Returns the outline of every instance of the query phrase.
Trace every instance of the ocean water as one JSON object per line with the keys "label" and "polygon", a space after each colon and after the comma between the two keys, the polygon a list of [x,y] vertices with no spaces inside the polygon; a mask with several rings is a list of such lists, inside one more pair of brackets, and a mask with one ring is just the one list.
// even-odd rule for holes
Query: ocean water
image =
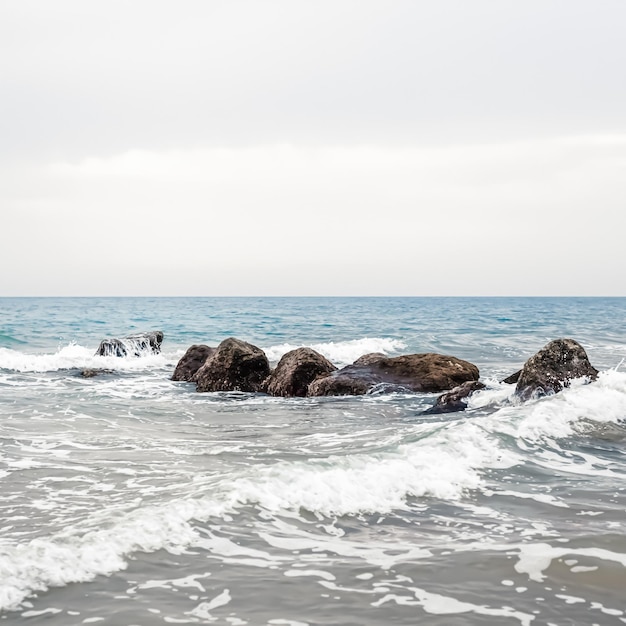
{"label": "ocean water", "polygon": [[[174,624],[275,625],[609,625],[626,623],[626,369],[625,298],[6,298],[0,300],[0,623],[60,626],[95,623],[118,626]],[[194,385],[169,380],[179,358],[194,342],[215,345],[232,335],[263,348],[273,364],[292,347],[312,346],[340,367],[367,353],[441,352],[475,362],[487,387],[472,397],[467,412],[422,416],[438,394],[374,394],[358,397],[285,399],[246,393],[196,393]],[[499,382],[548,342],[561,336],[578,340],[601,375],[593,384],[576,383],[560,394],[519,405],[512,396],[513,387]],[[151,330],[164,331],[162,354],[125,358],[93,356],[101,339]],[[90,379],[79,375],[85,367],[111,370]]]}

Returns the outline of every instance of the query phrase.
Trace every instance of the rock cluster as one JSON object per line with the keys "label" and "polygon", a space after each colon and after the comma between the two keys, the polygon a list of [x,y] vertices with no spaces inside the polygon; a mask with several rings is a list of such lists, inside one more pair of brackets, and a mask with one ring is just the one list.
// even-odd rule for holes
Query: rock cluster
{"label": "rock cluster", "polygon": [[[233,391],[260,392],[279,397],[307,397],[353,395],[383,392],[444,392],[425,413],[432,414],[455,412],[464,410],[471,395],[486,387],[479,379],[479,371],[476,365],[455,357],[434,353],[413,354],[391,357],[378,353],[365,354],[350,365],[339,369],[322,355],[311,348],[301,347],[286,353],[272,371],[266,354],[259,347],[230,336],[215,347],[199,344],[190,347],[176,365],[171,380],[193,382],[199,392]],[[502,382],[516,385],[514,396],[523,401],[557,393],[577,379],[596,380],[599,371],[592,366],[583,347],[576,340],[563,338],[552,341],[527,360],[522,369],[505,378]],[[138,356],[160,352],[163,334],[160,330],[122,338],[103,340],[95,354],[104,356]],[[80,374],[86,378],[110,371],[86,369]]]}
{"label": "rock cluster", "polygon": [[[557,393],[569,385],[573,379],[585,379],[590,382],[597,378],[599,372],[591,364],[583,347],[573,339],[562,338],[551,341],[538,352],[527,360],[522,369],[505,378],[502,382],[516,385],[514,396],[523,401]],[[432,407],[423,413],[427,414],[447,413],[464,410],[471,395],[485,386],[479,382],[467,382],[438,397]]]}
{"label": "rock cluster", "polygon": [[398,357],[387,357],[381,354],[371,354],[362,356],[352,365],[339,369],[314,349],[303,347],[290,351],[281,358],[275,369],[271,371],[267,357],[260,348],[235,338],[227,338],[215,348],[201,345],[191,346],[180,360],[172,377],[173,380],[195,382],[197,391],[260,391],[274,396],[293,397],[351,395],[362,395],[381,385],[386,385],[388,390],[434,392],[447,390],[468,381],[478,381],[479,371],[475,365],[455,357],[432,353],[403,355]]}

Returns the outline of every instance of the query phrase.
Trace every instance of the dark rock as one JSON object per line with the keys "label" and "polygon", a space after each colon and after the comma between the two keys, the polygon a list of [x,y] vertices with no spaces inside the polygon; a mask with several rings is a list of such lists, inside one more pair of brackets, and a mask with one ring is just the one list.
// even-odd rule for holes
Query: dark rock
{"label": "dark rock", "polygon": [[320,377],[326,376],[337,369],[329,360],[311,348],[303,347],[291,351],[283,355],[276,367],[264,384],[264,390],[274,396],[290,397],[295,396],[302,397],[306,396],[308,387],[311,382]]}
{"label": "dark rock", "polygon": [[599,373],[590,363],[583,347],[573,339],[558,339],[550,342],[524,364],[514,394],[521,399],[526,400],[556,393],[569,386],[570,382],[575,379],[584,377],[594,381]]}
{"label": "dark rock", "polygon": [[184,381],[191,382],[195,381],[195,376],[198,371],[205,363],[208,357],[214,353],[216,349],[206,345],[200,344],[190,346],[178,362],[171,379],[174,381]]}
{"label": "dark rock", "polygon": [[478,381],[468,381],[451,390],[451,391],[440,396],[436,400],[435,405],[422,413],[425,414],[436,414],[463,411],[467,408],[467,400],[474,392],[485,388],[484,384]]}
{"label": "dark rock", "polygon": [[518,371],[512,374],[500,382],[508,384],[513,384],[517,383],[521,374],[522,370],[518,370]]}
{"label": "dark rock", "polygon": [[309,387],[308,395],[313,396],[340,395],[359,395],[367,393],[371,388],[382,383],[398,385],[415,392],[436,392],[451,389],[464,382],[478,380],[480,372],[475,365],[455,357],[431,353],[406,355],[395,357],[384,357],[374,359],[367,364],[354,364],[341,369],[322,379],[313,382]]}
{"label": "dark rock", "polygon": [[106,339],[101,342],[96,352],[96,356],[114,356],[118,357],[133,356],[139,357],[149,354],[159,354],[164,335],[160,330],[150,332],[132,335],[119,339]]}
{"label": "dark rock", "polygon": [[382,353],[368,353],[360,357],[355,361],[354,361],[353,365],[369,365],[387,357]]}
{"label": "dark rock", "polygon": [[413,354],[381,359],[368,366],[386,382],[403,385],[414,391],[427,392],[433,392],[449,390],[466,381],[479,380],[479,370],[475,365],[455,357],[433,353]]}
{"label": "dark rock", "polygon": [[229,391],[257,392],[262,390],[262,384],[270,373],[269,362],[264,352],[259,348],[236,338],[228,338],[221,342],[198,371],[195,376],[197,392]]}
{"label": "dark rock", "polygon": [[373,374],[367,367],[351,365],[336,371],[325,377],[317,379],[310,384],[307,391],[307,396],[331,396],[354,395],[364,395],[373,387],[383,382],[379,377]]}

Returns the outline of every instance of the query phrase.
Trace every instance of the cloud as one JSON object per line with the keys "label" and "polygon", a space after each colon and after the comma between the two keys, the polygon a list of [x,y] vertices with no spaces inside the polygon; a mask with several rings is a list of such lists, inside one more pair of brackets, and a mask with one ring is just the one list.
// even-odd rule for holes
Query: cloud
{"label": "cloud", "polygon": [[283,143],[354,144],[370,143],[423,144],[478,143],[575,134],[625,132],[626,82],[620,79],[626,60],[622,26],[626,20],[626,5],[620,0],[608,0],[592,5],[586,0],[531,0],[516,3],[485,0],[441,0],[434,2],[360,0],[293,2],[288,0],[212,2],[197,0],[88,3],[77,0],[8,0],[0,4],[0,137],[0,156],[55,155],[73,159],[93,155],[110,156],[135,149],[162,150]]}
{"label": "cloud", "polygon": [[615,277],[624,271],[618,225],[624,204],[624,135],[626,131],[626,81],[619,80],[626,62],[623,34],[626,6],[621,0],[532,0],[516,3],[456,0],[432,2],[356,0],[338,2],[150,0],[86,3],[79,0],[8,0],[0,4],[0,190],[4,240],[0,255],[4,268],[18,267],[0,276],[0,293],[9,294],[474,294],[622,294]]}
{"label": "cloud", "polygon": [[44,258],[22,257],[19,282],[5,279],[3,291],[14,293],[224,295],[394,294],[398,295],[621,294],[621,286],[614,283],[614,270],[624,266],[617,228],[626,195],[623,167],[626,162],[626,134],[445,147],[261,145],[243,148],[196,149],[161,152],[134,150],[108,158],[92,157],[75,162],[59,161],[14,176],[0,188],[5,205],[12,206],[3,253],[5,266],[25,250],[45,251]]}

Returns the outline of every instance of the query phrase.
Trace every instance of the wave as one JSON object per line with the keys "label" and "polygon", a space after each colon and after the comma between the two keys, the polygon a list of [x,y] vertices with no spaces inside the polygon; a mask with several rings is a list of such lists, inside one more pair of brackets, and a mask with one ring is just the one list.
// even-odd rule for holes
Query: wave
{"label": "wave", "polygon": [[48,538],[37,538],[25,544],[0,548],[0,580],[4,581],[0,589],[0,610],[14,610],[32,593],[73,583],[90,581],[99,575],[110,575],[127,567],[126,556],[136,551],[152,552],[164,548],[175,552],[190,544],[197,536],[188,522],[196,516],[206,517],[210,514],[216,515],[224,512],[215,506],[203,511],[200,506],[207,503],[179,502],[159,507],[146,507],[133,511],[107,529],[92,531],[79,535],[69,530]]}
{"label": "wave", "polygon": [[[93,580],[97,575],[108,575],[126,568],[130,554],[139,551],[152,552],[162,549],[177,553],[204,541],[194,522],[235,515],[244,507],[252,505],[271,515],[298,514],[303,510],[326,517],[410,510],[416,498],[459,502],[474,490],[562,506],[557,496],[496,489],[489,482],[489,470],[522,467],[529,459],[548,468],[587,475],[616,475],[617,470],[598,457],[577,452],[576,462],[566,456],[558,442],[590,432],[590,423],[598,428],[606,424],[619,426],[626,418],[626,374],[608,369],[592,384],[577,382],[559,394],[519,405],[512,399],[512,386],[496,385],[472,397],[466,417],[459,419],[444,418],[408,424],[399,441],[396,432],[388,442],[378,440],[376,451],[332,455],[312,460],[282,460],[271,464],[240,469],[236,475],[209,476],[204,480],[194,475],[187,486],[189,492],[173,500],[120,513],[119,508],[92,513],[107,527],[94,530],[89,521],[71,524],[62,532],[12,546],[5,537],[0,543],[0,610],[14,610],[31,594],[52,587]],[[55,362],[97,358],[80,346],[67,346],[55,354],[29,358],[57,358]],[[488,414],[480,413],[487,407],[496,409]]]}
{"label": "wave", "polygon": [[280,461],[272,465],[244,469],[237,475],[207,476],[204,481],[189,481],[187,496],[156,505],[144,506],[120,515],[119,507],[92,512],[101,527],[104,521],[108,527],[94,531],[91,518],[68,526],[64,531],[19,545],[0,545],[0,609],[15,610],[30,594],[52,587],[93,580],[97,575],[108,575],[126,568],[129,555],[138,551],[153,552],[162,548],[177,553],[190,546],[201,545],[203,540],[193,522],[235,515],[244,507],[252,505],[265,512],[262,516],[287,514],[299,515],[302,510],[326,517],[380,513],[411,509],[410,498],[432,498],[457,501],[467,492],[481,487],[483,483],[481,472],[485,467],[507,467],[518,462],[515,455],[505,458],[496,440],[469,420],[461,430],[453,424],[422,424],[410,429],[414,441],[391,445],[387,451],[372,454],[335,455],[312,461]]}
{"label": "wave", "polygon": [[[32,354],[9,348],[0,347],[0,369],[24,373],[31,372],[51,372],[68,369],[100,368],[127,371],[137,371],[174,365],[184,353],[185,349],[176,349],[168,353],[153,354],[149,349],[139,357],[133,356],[120,357],[112,355],[108,356],[95,355],[93,349],[72,342],[53,353],[41,354]],[[385,338],[365,338],[351,341],[312,344],[308,345],[340,367],[349,364],[364,354],[375,352],[391,355],[400,351],[407,346],[399,340]],[[286,343],[265,348],[265,352],[271,362],[276,363],[286,352],[304,346]]]}
{"label": "wave", "polygon": [[11,335],[4,333],[0,332],[0,347],[8,347],[18,345],[24,345],[28,342],[16,338]]}
{"label": "wave", "polygon": [[613,369],[600,372],[597,380],[590,384],[584,379],[572,381],[571,386],[556,394],[524,403],[517,401],[513,394],[514,386],[499,383],[493,388],[477,393],[469,399],[468,406],[469,410],[495,406],[498,410],[484,422],[490,429],[530,443],[544,443],[583,434],[593,433],[594,428],[602,429],[602,424],[626,425],[626,374]]}
{"label": "wave", "polygon": [[287,343],[271,346],[265,349],[266,354],[271,362],[278,362],[283,355],[290,351],[300,347],[310,347],[324,356],[337,366],[344,366],[352,363],[362,355],[375,352],[390,355],[398,353],[406,348],[406,344],[400,340],[389,338],[366,337],[360,339],[336,342],[330,342],[311,344],[291,344]]}
{"label": "wave", "polygon": [[97,368],[133,371],[143,370],[147,368],[157,368],[172,364],[172,359],[170,355],[158,354],[147,354],[141,357],[95,356],[92,348],[88,348],[74,343],[59,348],[55,353],[41,354],[31,354],[7,348],[0,348],[0,370],[8,370],[22,373],[35,372],[51,372],[69,369]]}

